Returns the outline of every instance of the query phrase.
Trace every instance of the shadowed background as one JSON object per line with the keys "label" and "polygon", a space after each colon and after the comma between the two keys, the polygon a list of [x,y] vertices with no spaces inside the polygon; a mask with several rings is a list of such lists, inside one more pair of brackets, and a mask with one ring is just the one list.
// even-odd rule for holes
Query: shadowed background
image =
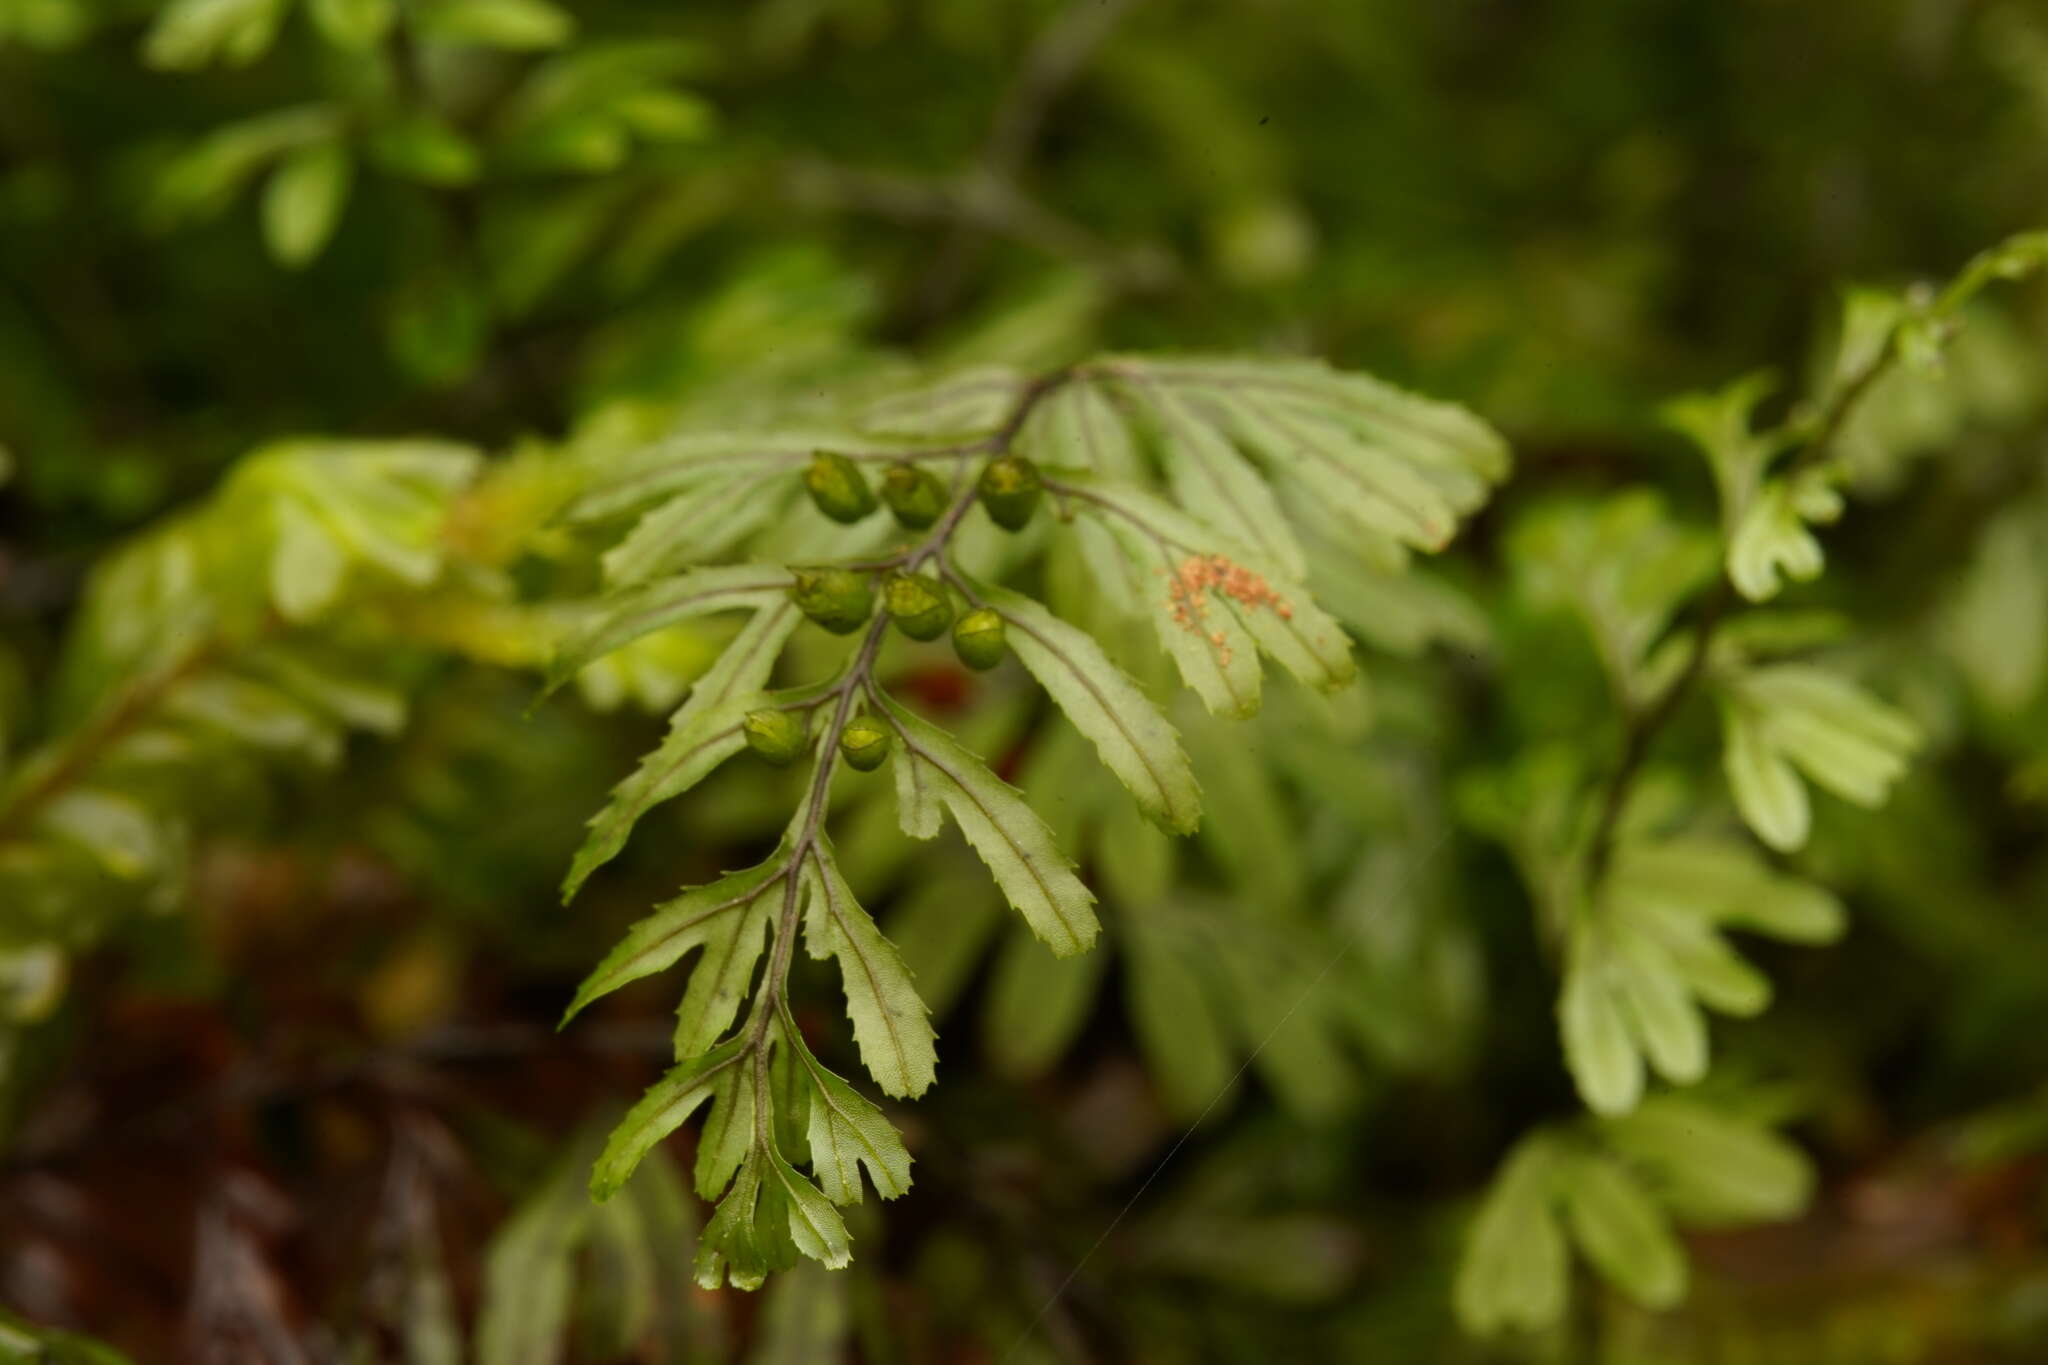
{"label": "shadowed background", "polygon": [[[1041,1038],[1032,988],[979,943],[926,949],[945,1065],[932,1096],[896,1111],[920,1164],[907,1200],[858,1210],[859,1260],[837,1278],[807,1267],[757,1297],[686,1287],[693,1203],[677,1189],[599,1218],[580,1203],[591,1140],[665,1060],[667,995],[635,992],[559,1037],[550,1027],[580,976],[648,902],[736,858],[773,793],[744,777],[681,802],[572,910],[555,893],[587,818],[713,646],[687,637],[534,713],[534,623],[459,600],[361,607],[363,637],[404,620],[383,681],[408,699],[404,724],[315,751],[205,764],[178,780],[179,842],[132,876],[98,868],[62,986],[42,959],[8,959],[0,1302],[32,1322],[102,1336],[140,1361],[998,1360],[1209,1360],[2026,1361],[2048,1350],[2044,875],[2043,531],[1991,529],[2041,498],[2044,301],[2036,290],[1987,305],[1944,410],[1886,409],[1816,604],[1855,618],[1893,692],[1947,721],[1941,746],[1884,812],[1824,815],[1818,863],[1847,888],[1855,928],[1835,949],[1764,951],[1779,1003],[1716,1042],[1739,1074],[1769,1083],[1823,1176],[1812,1214],[1787,1226],[1693,1239],[1694,1295],[1664,1316],[1588,1291],[1568,1328],[1539,1343],[1467,1339],[1447,1302],[1459,1223],[1517,1132],[1575,1107],[1548,1031],[1553,985],[1505,860],[1410,807],[1532,715],[1567,732],[1600,710],[1589,665],[1506,679],[1457,640],[1390,674],[1382,748],[1361,748],[1355,792],[1290,786],[1254,800],[1271,836],[1186,873],[1196,898],[1404,896],[1443,978],[1418,987],[1408,949],[1363,937],[1332,984],[1362,1017],[1333,1112],[1307,1114],[1246,1074],[1030,1333],[1025,1327],[1203,1107],[1127,1020],[1117,968],[1094,966]],[[1308,352],[1468,405],[1508,435],[1518,470],[1446,571],[1490,610],[1508,522],[1540,497],[1651,479],[1683,510],[1712,516],[1706,468],[1656,418],[1661,400],[1765,365],[1803,375],[1828,335],[1840,285],[1944,277],[1980,246],[2048,217],[2048,18],[2024,3],[1612,0],[1215,4],[1178,0],[785,0],[709,5],[237,0],[151,4],[0,0],[0,715],[14,795],[41,782],[130,680],[96,648],[89,577],[120,545],[217,495],[237,458],[281,436],[435,436],[488,448],[498,466],[731,386],[824,383],[887,352],[1044,365],[1119,347]],[[543,496],[540,473],[468,512],[443,540],[535,601],[575,579],[574,555],[501,542]],[[1412,895],[1323,875],[1333,805],[1429,867]],[[559,1274],[576,1286],[567,1335],[477,1328],[497,1247],[509,1286]],[[974,714],[974,680],[942,669],[916,681],[931,708]],[[26,879],[0,911],[9,946],[44,933]],[[929,906],[880,905],[884,926],[930,926]]]}

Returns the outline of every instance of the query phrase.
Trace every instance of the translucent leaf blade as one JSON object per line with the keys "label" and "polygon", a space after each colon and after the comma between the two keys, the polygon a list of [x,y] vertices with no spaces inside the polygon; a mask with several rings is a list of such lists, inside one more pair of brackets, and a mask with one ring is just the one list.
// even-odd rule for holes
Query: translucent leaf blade
{"label": "translucent leaf blade", "polygon": [[1498,1174],[1469,1231],[1454,1285],[1454,1300],[1459,1319],[1470,1330],[1484,1334],[1507,1328],[1537,1331],[1556,1325],[1564,1315],[1569,1279],[1568,1247],[1555,1210],[1554,1185],[1559,1162],[1551,1145],[1538,1139],[1520,1143]]}
{"label": "translucent leaf blade", "polygon": [[697,963],[678,1009],[674,1038],[675,1054],[679,1059],[699,1054],[711,1048],[737,1016],[764,948],[767,930],[779,897],[789,894],[786,885],[766,886],[732,912],[709,919],[702,960]]}
{"label": "translucent leaf blade", "polygon": [[1174,833],[1192,833],[1200,820],[1200,794],[1177,731],[1132,679],[1116,666],[1093,637],[1056,617],[1033,600],[1005,589],[976,585],[976,594],[1005,618],[1011,648],[1136,799],[1147,815]]}
{"label": "translucent leaf blade", "polygon": [[1658,1310],[1675,1305],[1685,1294],[1688,1278],[1686,1258],[1664,1214],[1638,1180],[1620,1163],[1592,1153],[1574,1153],[1560,1183],[1566,1213],[1574,1239],[1601,1275],[1644,1307]]}
{"label": "translucent leaf blade", "polygon": [[1031,934],[1012,933],[996,958],[983,1010],[985,1046],[990,1063],[1002,1075],[1027,1078],[1039,1076],[1054,1064],[1073,1041],[1097,999],[1107,963],[1105,954],[1089,953],[1070,958],[1054,957]]}
{"label": "translucent leaf blade", "polygon": [[354,166],[346,146],[337,141],[328,141],[297,149],[283,160],[266,187],[263,202],[263,220],[266,244],[275,261],[293,269],[307,264],[321,253],[337,226],[347,200]]}
{"label": "translucent leaf blade", "polygon": [[1141,387],[1141,401],[1156,417],[1160,430],[1163,461],[1175,500],[1200,520],[1237,542],[1253,548],[1282,568],[1289,577],[1300,578],[1306,571],[1306,558],[1270,486],[1218,428],[1176,393],[1161,387]]}
{"label": "translucent leaf blade", "polygon": [[748,711],[771,703],[766,695],[757,693],[718,700],[700,708],[686,704],[661,745],[643,758],[637,770],[616,787],[608,804],[590,820],[590,832],[574,859],[563,888],[564,900],[572,899],[592,872],[618,854],[640,818],[651,808],[688,790],[746,746],[742,723]]}
{"label": "translucent leaf blade", "polygon": [[1745,1122],[1696,1101],[1676,1096],[1658,1096],[1624,1118],[1608,1121],[1602,1131],[1612,1146],[1648,1171],[1658,1183],[1660,1197],[1691,1222],[1731,1224],[1784,1219],[1799,1214],[1811,1199],[1815,1178],[1812,1164],[1796,1145],[1756,1124]]}
{"label": "translucent leaf blade", "polygon": [[830,955],[838,960],[848,1012],[864,1066],[885,1094],[901,1098],[921,1095],[935,1079],[936,1053],[928,1013],[895,946],[881,932],[857,901],[830,854],[812,851],[811,913],[805,927],[813,956]]}
{"label": "translucent leaf blade", "polygon": [[1189,1121],[1203,1114],[1232,1088],[1239,1063],[1223,1021],[1219,994],[1168,927],[1142,918],[1132,920],[1127,947],[1128,1001],[1132,1025],[1166,1107],[1177,1117]]}
{"label": "translucent leaf blade", "polygon": [[629,983],[667,969],[693,948],[703,946],[725,932],[722,921],[743,918],[760,898],[773,895],[789,872],[787,864],[779,855],[756,866],[688,890],[657,908],[654,913],[636,923],[581,985],[563,1017],[563,1025],[593,1001]]}
{"label": "translucent leaf blade", "polygon": [[861,1202],[861,1168],[883,1199],[894,1199],[909,1190],[911,1159],[896,1131],[878,1109],[837,1076],[804,1054],[799,1055],[813,1086],[808,1114],[808,1145],[819,1184],[828,1198],[839,1205]]}
{"label": "translucent leaf blade", "polygon": [[886,697],[884,704],[902,742],[934,776],[940,798],[970,844],[984,860],[1006,897],[1056,955],[1065,956],[1091,947],[1099,928],[1092,906],[1094,898],[1053,841],[1044,822],[1018,794],[952,738]]}
{"label": "translucent leaf blade", "polygon": [[1627,1018],[1606,979],[1614,969],[1591,934],[1582,928],[1576,935],[1559,1004],[1559,1017],[1566,1059],[1583,1100],[1597,1113],[1622,1114],[1633,1108],[1642,1094],[1643,1068]]}
{"label": "translucent leaf blade", "polygon": [[590,1198],[603,1202],[617,1192],[633,1174],[649,1150],[688,1121],[693,1113],[711,1100],[715,1083],[746,1058],[745,1040],[736,1038],[710,1051],[678,1064],[657,1081],[613,1129],[590,1174]]}
{"label": "translucent leaf blade", "polygon": [[771,485],[755,475],[728,475],[707,480],[645,513],[626,537],[602,556],[606,580],[613,585],[629,586],[715,559],[779,516],[793,495],[794,481],[785,479]]}
{"label": "translucent leaf blade", "polygon": [[1803,846],[1810,830],[1811,812],[1806,790],[1790,764],[1767,744],[1758,722],[1741,707],[1729,707],[1724,712],[1724,769],[1735,804],[1745,823],[1769,846],[1782,852],[1792,852]]}
{"label": "translucent leaf blade", "polygon": [[645,584],[605,599],[600,609],[559,650],[549,669],[548,687],[555,688],[590,662],[650,633],[690,618],[731,610],[764,609],[779,602],[794,579],[786,569],[767,565],[734,565],[693,570]]}

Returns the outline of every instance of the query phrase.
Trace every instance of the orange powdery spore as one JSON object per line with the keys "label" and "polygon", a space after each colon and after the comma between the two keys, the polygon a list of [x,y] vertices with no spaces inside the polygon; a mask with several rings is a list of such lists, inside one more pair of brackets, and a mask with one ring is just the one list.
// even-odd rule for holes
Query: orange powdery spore
{"label": "orange powdery spore", "polygon": [[[1168,587],[1170,611],[1176,623],[1192,631],[1199,631],[1207,613],[1209,595],[1218,593],[1247,608],[1273,610],[1283,621],[1292,617],[1291,604],[1261,575],[1220,554],[1186,556],[1173,570]],[[1224,631],[1209,632],[1210,642],[1221,649],[1221,663],[1227,667],[1231,661]]]}

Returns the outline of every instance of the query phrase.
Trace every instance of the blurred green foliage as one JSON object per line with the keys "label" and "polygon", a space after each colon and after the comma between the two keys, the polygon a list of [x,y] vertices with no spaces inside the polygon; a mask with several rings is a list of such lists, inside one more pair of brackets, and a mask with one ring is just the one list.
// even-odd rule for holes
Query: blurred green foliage
{"label": "blurred green foliage", "polygon": [[[0,0],[0,993],[11,1139],[0,1196],[0,1356],[98,1361],[90,1332],[145,1360],[1028,1360],[2033,1361],[2048,1347],[2043,1187],[2048,783],[2048,489],[2042,463],[2048,297],[2031,284],[1978,298],[1844,409],[1827,492],[1771,481],[1873,344],[1914,348],[1915,289],[2048,215],[2048,18],[2018,0],[1638,0],[1289,1],[1250,8],[1175,0],[782,0],[699,6],[532,0]],[[554,894],[589,816],[731,635],[716,620],[664,630],[583,669],[572,697],[532,706],[552,651],[592,619],[609,532],[560,515],[594,475],[678,424],[755,423],[935,366],[1063,364],[1105,348],[1316,355],[1467,406],[1508,436],[1516,473],[1450,552],[1412,575],[1364,554],[1318,566],[1317,596],[1361,638],[1370,691],[1332,704],[1285,689],[1245,728],[1172,705],[1214,817],[1191,845],[1167,846],[1021,679],[913,667],[899,684],[1026,790],[1103,898],[1104,944],[1063,962],[1033,947],[962,849],[902,841],[885,798],[844,806],[846,875],[903,952],[941,1029],[940,1084],[895,1119],[919,1164],[906,1200],[849,1210],[854,1267],[790,1271],[754,1301],[685,1287],[698,1212],[666,1156],[601,1207],[580,1197],[596,1136],[665,1060],[670,995],[629,991],[558,1040],[545,1033],[585,971],[646,905],[760,856],[788,811],[789,781],[740,764],[656,815],[572,912]],[[1613,867],[1641,901],[1695,902],[1700,866],[1628,860],[1645,831],[1699,840],[1742,896],[1696,901],[1718,936],[1795,877],[1827,905],[1764,942],[1720,978],[1708,1079],[1669,1034],[1568,1061],[1553,1023],[1561,986],[1619,941],[1577,936],[1547,843],[1596,804],[1635,715],[1677,669],[1717,562],[1768,609],[1731,609],[1693,695],[1643,760]],[[835,1070],[857,1071],[834,980],[797,962],[802,1025]],[[1096,582],[1052,562],[1033,583],[1062,615],[1099,627]],[[1458,1269],[1492,1246],[1520,1281],[1476,1311]],[[1629,1117],[1589,1116],[1628,1074],[1653,1088]],[[825,558],[826,531],[791,517],[781,548]],[[1831,766],[1830,722],[1875,745]],[[1642,1179],[1685,1228],[1638,1215]],[[1716,1142],[1672,1139],[1692,1103]],[[813,676],[831,655],[803,635],[791,650]]]}

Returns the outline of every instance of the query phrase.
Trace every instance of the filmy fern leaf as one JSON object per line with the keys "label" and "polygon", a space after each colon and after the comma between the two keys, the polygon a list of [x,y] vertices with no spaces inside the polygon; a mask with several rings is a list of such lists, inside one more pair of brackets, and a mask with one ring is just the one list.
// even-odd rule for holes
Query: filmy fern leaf
{"label": "filmy fern leaf", "polygon": [[[1032,530],[1013,542],[1030,554],[1072,538],[1112,599],[1142,609],[1184,680],[1213,712],[1247,715],[1260,704],[1262,655],[1318,689],[1343,688],[1357,673],[1350,637],[1315,601],[1300,531],[1285,511],[1283,491],[1305,489],[1360,535],[1436,550],[1506,470],[1500,438],[1460,411],[1306,362],[1164,361],[1122,356],[1037,376],[985,368],[850,401],[810,429],[689,431],[600,465],[566,513],[571,525],[626,527],[604,562],[611,586],[555,661],[554,683],[647,633],[700,614],[748,611],[747,622],[673,717],[668,737],[615,792],[568,873],[569,894],[621,849],[638,819],[750,747],[771,763],[805,763],[802,791],[780,849],[762,865],[685,892],[638,925],[583,985],[569,1011],[700,950],[683,992],[676,1043],[679,1065],[621,1125],[593,1180],[599,1196],[617,1188],[654,1143],[708,1103],[698,1169],[699,1193],[722,1201],[701,1242],[699,1279],[753,1286],[800,1255],[843,1264],[849,1242],[832,1204],[859,1197],[859,1166],[886,1197],[908,1186],[908,1159],[880,1113],[817,1062],[787,1019],[785,972],[799,931],[813,956],[837,960],[858,1055],[885,1095],[914,1098],[936,1075],[932,1028],[903,957],[858,903],[826,829],[835,774],[892,763],[900,827],[927,840],[950,818],[1034,936],[1060,957],[1086,951],[1099,935],[1094,893],[1034,806],[963,743],[889,693],[884,657],[891,622],[916,641],[951,631],[961,660],[982,669],[1013,652],[1159,828],[1184,835],[1200,824],[1200,792],[1182,741],[1161,707],[1090,631],[956,561],[957,536]],[[837,672],[821,682],[770,692],[776,660],[804,617],[843,637]],[[1259,982],[1242,972],[1201,985],[1202,1016],[1277,1038]],[[1153,895],[1163,865],[1136,823],[1102,853],[1103,876],[1132,900]],[[1186,1028],[1166,957],[1145,948],[1133,956],[1134,972],[1140,1027]],[[1314,1031],[1268,1049],[1275,1084],[1308,1097],[1330,1059]],[[1017,565],[1017,554],[977,555],[976,561]],[[867,487],[883,477],[889,513]],[[801,506],[802,488],[830,522]]]}

